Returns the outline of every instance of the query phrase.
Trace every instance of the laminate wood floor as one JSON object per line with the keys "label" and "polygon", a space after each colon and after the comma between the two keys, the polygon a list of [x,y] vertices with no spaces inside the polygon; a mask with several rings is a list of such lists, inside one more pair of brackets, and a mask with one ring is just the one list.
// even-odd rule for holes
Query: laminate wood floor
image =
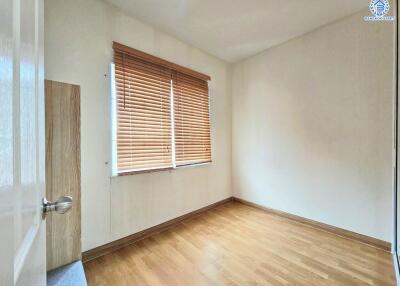
{"label": "laminate wood floor", "polygon": [[140,241],[114,252],[85,263],[84,267],[89,285],[172,285],[292,285],[396,285],[391,254],[359,242],[340,237],[330,233],[236,202],[231,202],[206,212],[171,229]]}

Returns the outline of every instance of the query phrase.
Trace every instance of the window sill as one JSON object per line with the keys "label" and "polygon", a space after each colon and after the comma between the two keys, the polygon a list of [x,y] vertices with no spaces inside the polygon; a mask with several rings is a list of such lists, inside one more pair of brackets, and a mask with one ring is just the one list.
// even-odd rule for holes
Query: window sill
{"label": "window sill", "polygon": [[172,169],[174,170],[183,169],[187,168],[191,168],[201,166],[209,165],[213,162],[212,161],[208,161],[208,162],[195,163],[189,164],[178,166],[175,168]]}
{"label": "window sill", "polygon": [[191,168],[209,165],[213,162],[211,161],[207,162],[205,162],[188,164],[174,167],[161,168],[153,169],[149,169],[134,171],[130,171],[122,173],[120,173],[116,175],[112,175],[111,178],[123,177],[127,176],[143,174],[149,173],[153,173],[167,171],[171,171],[183,169]]}

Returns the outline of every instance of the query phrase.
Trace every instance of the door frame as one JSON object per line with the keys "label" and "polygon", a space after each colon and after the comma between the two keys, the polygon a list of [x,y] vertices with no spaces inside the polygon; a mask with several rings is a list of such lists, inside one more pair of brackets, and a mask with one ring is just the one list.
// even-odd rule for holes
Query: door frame
{"label": "door frame", "polygon": [[393,261],[395,270],[397,285],[400,285],[400,265],[398,247],[398,226],[397,228],[398,217],[397,217],[400,210],[397,209],[398,199],[399,194],[398,191],[398,186],[399,180],[397,172],[399,164],[399,154],[398,150],[399,134],[399,106],[399,50],[399,18],[398,20],[399,12],[399,0],[396,0],[396,13],[395,26],[394,30],[395,44],[395,57],[394,80],[395,86],[394,103],[393,118],[394,116],[393,125],[394,142],[393,153],[393,238],[392,247]]}

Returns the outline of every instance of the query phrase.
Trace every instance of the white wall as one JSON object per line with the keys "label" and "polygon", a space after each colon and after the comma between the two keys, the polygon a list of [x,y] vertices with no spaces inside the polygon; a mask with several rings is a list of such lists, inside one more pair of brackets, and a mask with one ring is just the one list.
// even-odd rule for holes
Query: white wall
{"label": "white wall", "polygon": [[233,169],[232,176],[235,196],[263,205],[391,242],[392,222],[392,180],[391,167],[393,50],[392,23],[364,22],[363,17],[370,12],[366,10],[271,49],[235,65],[233,73],[233,106],[232,111]]}
{"label": "white wall", "polygon": [[[390,23],[365,23],[361,17],[370,13],[365,11],[324,27],[271,49],[235,65],[232,71],[227,64],[151,27],[125,15],[117,9],[99,0],[45,0],[45,60],[46,78],[81,85],[82,211],[82,232],[83,250],[87,250],[144,229],[228,197],[234,195],[256,203],[389,241],[391,237],[391,181],[392,51],[392,28]],[[108,65],[112,60],[112,41],[117,41],[133,47],[210,75],[213,160],[211,165],[192,167],[171,171],[110,178],[110,133]]]}
{"label": "white wall", "polygon": [[[97,0],[45,0],[45,74],[48,79],[81,85],[81,110],[82,234],[83,250],[87,250],[155,225],[231,196],[231,105],[229,72],[227,64],[146,25],[125,15],[114,7]],[[112,60],[112,41],[116,41],[210,75],[212,142],[213,163],[209,165],[183,168],[178,170],[120,177],[110,179],[110,153],[109,79],[108,74],[109,64]]]}

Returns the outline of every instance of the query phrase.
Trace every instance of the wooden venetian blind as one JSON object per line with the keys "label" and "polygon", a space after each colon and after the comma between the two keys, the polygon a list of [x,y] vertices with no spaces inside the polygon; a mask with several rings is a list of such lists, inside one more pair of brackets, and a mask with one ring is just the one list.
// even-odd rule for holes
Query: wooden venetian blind
{"label": "wooden venetian blind", "polygon": [[210,162],[211,158],[210,124],[209,111],[209,101],[208,82],[179,72],[176,72],[173,78],[174,102],[175,147],[176,161],[177,166],[199,163]]}
{"label": "wooden venetian blind", "polygon": [[[113,46],[114,50],[117,125],[116,129],[116,171],[120,174],[149,170],[170,168],[183,165],[207,162],[211,161],[208,84],[209,76],[200,73],[114,42]],[[174,111],[172,107],[172,97],[174,101]],[[170,120],[174,120],[173,125]]]}
{"label": "wooden venetian blind", "polygon": [[143,170],[172,167],[171,134],[171,117],[170,113],[171,105],[170,99],[171,81],[170,70],[164,67],[141,59],[119,50],[115,49],[114,59],[115,65],[115,76],[117,104],[117,165],[118,173],[130,172]]}

